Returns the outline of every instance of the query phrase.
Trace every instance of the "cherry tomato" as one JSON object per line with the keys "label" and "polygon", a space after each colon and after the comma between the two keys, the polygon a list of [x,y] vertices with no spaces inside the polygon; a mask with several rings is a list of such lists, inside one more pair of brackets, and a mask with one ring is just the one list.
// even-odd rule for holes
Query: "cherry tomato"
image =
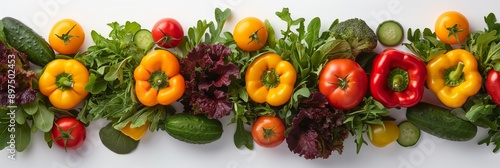
{"label": "cherry tomato", "polygon": [[338,109],[347,110],[351,109],[359,104],[363,99],[366,93],[367,89],[368,82],[368,78],[365,72],[361,66],[353,60],[349,59],[335,59],[328,62],[323,68],[320,74],[318,86],[319,86],[319,91],[324,94],[327,98],[331,106]]}
{"label": "cherry tomato", "polygon": [[83,44],[85,39],[85,34],[83,29],[81,25],[74,20],[70,19],[64,19],[55,23],[52,28],[49,35],[48,40],[51,47],[56,51],[61,54],[73,54],[77,53],[80,48]]}
{"label": "cherry tomato", "polygon": [[[466,17],[460,13],[455,11],[449,11],[440,15],[436,21],[435,26],[435,32],[437,37],[442,41],[448,44],[458,44],[464,41],[469,34],[469,23]],[[457,40],[458,37],[458,42]]]}
{"label": "cherry tomato", "polygon": [[487,92],[491,97],[494,103],[498,105],[500,105],[500,72],[496,71],[495,69],[491,69],[490,71],[489,69],[485,82],[485,87]]}
{"label": "cherry tomato", "polygon": [[370,125],[371,129],[372,137],[371,142],[374,146],[379,147],[384,147],[393,142],[397,140],[399,136],[399,129],[395,122],[391,121],[383,121],[385,128],[381,125],[375,124]]}
{"label": "cherry tomato", "polygon": [[172,18],[166,18],[159,20],[153,27],[151,32],[152,32],[153,39],[159,47],[160,46],[166,48],[172,48],[176,47],[180,45],[184,36],[184,32],[182,27],[180,23],[176,20]]}
{"label": "cherry tomato", "polygon": [[260,49],[264,47],[267,41],[268,33],[266,28],[264,22],[263,22],[257,18],[253,17],[247,17],[238,22],[235,27],[233,31],[233,37],[238,47],[245,51],[255,51]]}
{"label": "cherry tomato", "polygon": [[270,147],[275,147],[282,143],[285,138],[284,134],[285,130],[285,128],[284,124],[280,118],[279,117],[271,116],[261,116],[257,118],[257,119],[253,124],[251,131],[252,136],[255,142],[259,145],[263,147],[272,148]]}
{"label": "cherry tomato", "polygon": [[63,117],[58,119],[57,119],[52,128],[51,132],[51,136],[54,143],[58,146],[65,149],[66,150],[71,149],[69,150],[80,148],[78,147],[82,146],[86,138],[86,130],[84,125],[80,121],[73,117]]}

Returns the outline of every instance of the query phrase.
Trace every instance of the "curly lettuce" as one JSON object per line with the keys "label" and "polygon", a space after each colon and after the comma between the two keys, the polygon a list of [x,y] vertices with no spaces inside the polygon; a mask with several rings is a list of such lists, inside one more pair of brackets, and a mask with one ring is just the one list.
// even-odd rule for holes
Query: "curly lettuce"
{"label": "curly lettuce", "polygon": [[[13,100],[16,105],[21,105],[26,104],[32,102],[36,99],[37,93],[32,87],[32,80],[36,80],[36,75],[33,71],[29,69],[30,65],[27,58],[26,54],[18,51],[13,48],[7,48],[4,43],[0,42],[0,97],[3,97],[0,101],[0,106],[8,106],[11,102],[7,98],[9,94],[9,89],[15,88],[14,89],[15,98]],[[15,62],[13,62],[11,56],[15,56]]]}
{"label": "curly lettuce", "polygon": [[186,81],[186,86],[185,95],[181,102],[184,106],[185,111],[194,114],[205,114],[210,118],[218,119],[228,115],[233,107],[232,103],[229,99],[228,87],[231,83],[231,79],[237,78],[239,73],[239,68],[231,62],[226,62],[227,57],[232,54],[231,50],[227,47],[221,44],[200,44],[189,52],[186,57],[180,60],[181,66],[181,73],[184,77]]}
{"label": "curly lettuce", "polygon": [[289,133],[286,139],[289,149],[293,152],[307,159],[311,159],[322,158],[327,159],[334,150],[341,154],[343,150],[343,141],[348,137],[348,131],[343,122],[345,119],[345,114],[340,110],[336,110],[332,109],[328,106],[328,102],[325,96],[318,92],[314,92],[309,99],[302,100],[299,104],[299,111],[296,117],[292,121],[292,125]]}

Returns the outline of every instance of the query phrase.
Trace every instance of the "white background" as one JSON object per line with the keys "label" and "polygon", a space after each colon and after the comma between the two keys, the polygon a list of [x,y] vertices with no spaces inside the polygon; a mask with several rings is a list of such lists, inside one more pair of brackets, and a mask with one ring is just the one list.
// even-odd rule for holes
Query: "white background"
{"label": "white background", "polygon": [[[493,146],[478,146],[476,142],[485,137],[485,130],[480,129],[475,139],[467,142],[455,142],[438,139],[424,133],[417,146],[410,148],[402,148],[396,142],[384,148],[377,148],[370,145],[362,147],[360,154],[355,153],[356,148],[352,136],[346,140],[343,154],[334,153],[327,159],[306,160],[290,152],[285,142],[273,150],[257,147],[252,151],[234,148],[233,137],[235,125],[226,126],[222,138],[214,143],[203,145],[193,145],[175,140],[164,132],[147,133],[135,151],[126,155],[119,155],[110,151],[99,141],[98,130],[105,125],[107,121],[98,121],[91,124],[87,129],[88,135],[86,143],[81,149],[66,152],[56,147],[49,149],[43,139],[43,134],[39,132],[33,135],[30,146],[23,152],[17,154],[15,162],[7,158],[7,150],[0,151],[0,167],[47,167],[61,168],[84,167],[165,167],[188,168],[194,167],[223,168],[286,167],[400,167],[408,168],[439,167],[469,168],[474,167],[497,167],[500,162],[500,154],[492,153]],[[201,19],[214,20],[213,12],[216,7],[228,8],[232,9],[232,14],[226,25],[226,30],[231,30],[238,20],[248,16],[253,16],[263,19],[269,19],[276,31],[285,28],[285,23],[274,14],[284,7],[289,7],[293,18],[304,17],[307,21],[318,15],[322,20],[324,30],[336,18],[343,20],[354,17],[363,18],[374,30],[381,21],[392,19],[399,21],[405,28],[433,28],[435,19],[442,13],[449,10],[456,10],[468,17],[472,31],[485,28],[483,17],[493,11],[500,18],[500,4],[496,1],[437,1],[433,0],[411,1],[396,0],[362,1],[301,1],[279,0],[272,1],[216,0],[153,1],[149,2],[113,0],[102,1],[38,0],[21,1],[7,0],[0,5],[0,17],[11,16],[22,21],[46,38],[52,25],[57,21],[64,18],[71,18],[78,21],[84,28],[87,36],[84,48],[92,44],[89,31],[94,30],[106,36],[110,29],[106,24],[115,21],[122,23],[126,21],[137,21],[145,28],[151,28],[156,21],[165,17],[176,18],[186,30]],[[400,121],[404,119],[404,109],[402,110],[391,110],[392,116]],[[424,101],[440,104],[432,94],[427,92]],[[225,125],[231,116],[222,119]],[[397,47],[402,50],[409,51],[403,47]],[[378,51],[383,50],[379,44]]]}

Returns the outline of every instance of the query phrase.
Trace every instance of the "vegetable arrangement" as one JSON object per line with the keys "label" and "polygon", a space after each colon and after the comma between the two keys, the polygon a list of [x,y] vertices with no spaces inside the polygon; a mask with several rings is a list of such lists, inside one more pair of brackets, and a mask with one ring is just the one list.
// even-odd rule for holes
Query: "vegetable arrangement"
{"label": "vegetable arrangement", "polygon": [[[240,20],[231,31],[225,31],[224,26],[231,14],[230,10],[215,9],[215,21],[200,20],[185,33],[180,23],[172,18],[160,19],[151,29],[143,28],[138,22],[108,23],[112,30],[105,36],[93,30],[89,33],[94,43],[86,49],[81,48],[85,35],[84,26],[71,19],[62,20],[54,24],[48,41],[15,18],[5,17],[0,23],[0,42],[2,90],[0,121],[0,147],[5,148],[8,140],[8,106],[18,105],[15,119],[16,125],[17,150],[22,152],[28,145],[33,131],[42,130],[49,147],[54,143],[65,150],[77,149],[84,143],[86,135],[85,127],[92,121],[104,119],[110,121],[99,133],[102,143],[114,153],[127,154],[134,150],[146,132],[164,131],[175,139],[194,144],[204,144],[217,141],[225,130],[220,119],[233,113],[229,126],[235,125],[234,144],[237,148],[253,149],[254,142],[262,147],[273,148],[285,142],[290,151],[306,159],[327,158],[335,151],[342,154],[344,141],[350,135],[355,137],[358,153],[367,140],[377,147],[384,147],[396,141],[403,147],[417,145],[422,131],[441,138],[454,141],[468,141],[475,137],[478,127],[488,129],[488,136],[478,144],[495,144],[494,153],[500,149],[500,95],[498,82],[500,78],[500,26],[493,13],[485,17],[487,29],[470,33],[468,19],[457,11],[446,12],[437,18],[434,31],[428,28],[407,32],[408,43],[401,44],[405,31],[397,21],[392,20],[381,23],[375,32],[362,19],[356,18],[331,22],[328,30],[321,30],[321,19],[317,17],[307,22],[304,18],[293,19],[288,8],[275,13],[287,25],[286,30],[275,31],[269,21],[251,17]],[[438,106],[421,101],[426,87],[436,95],[445,107]],[[390,117],[390,108],[406,108],[406,120],[399,124]],[[389,48],[379,53],[374,52],[379,40],[385,46],[405,45],[411,53]],[[174,104],[183,105],[182,113],[173,108]],[[36,70],[30,70],[29,62],[41,67]],[[7,71],[15,72],[15,79],[8,76]],[[4,88],[15,81],[14,89]]]}

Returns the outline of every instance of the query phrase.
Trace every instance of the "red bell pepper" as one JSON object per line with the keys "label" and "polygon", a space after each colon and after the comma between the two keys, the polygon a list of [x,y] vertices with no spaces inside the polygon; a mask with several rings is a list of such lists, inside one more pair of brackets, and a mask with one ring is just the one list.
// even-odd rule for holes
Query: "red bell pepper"
{"label": "red bell pepper", "polygon": [[425,63],[414,55],[394,49],[387,49],[378,54],[374,60],[370,78],[370,90],[373,98],[381,103],[387,108],[400,107],[410,107],[418,103],[422,99],[427,72]]}

